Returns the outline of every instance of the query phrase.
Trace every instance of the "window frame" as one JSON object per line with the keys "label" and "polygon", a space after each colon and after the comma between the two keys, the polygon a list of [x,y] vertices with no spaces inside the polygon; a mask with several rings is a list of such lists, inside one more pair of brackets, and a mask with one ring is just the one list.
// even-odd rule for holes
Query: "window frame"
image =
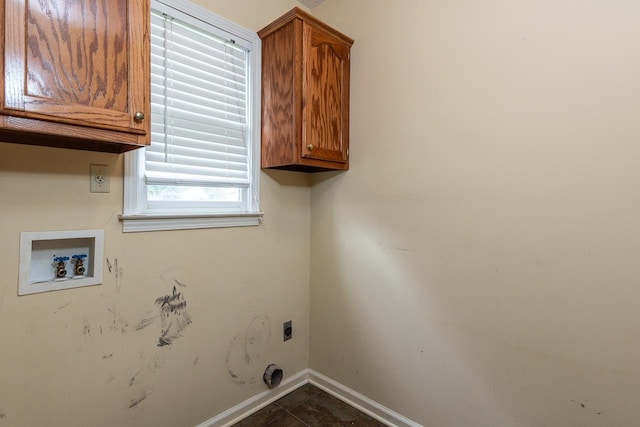
{"label": "window frame", "polygon": [[249,226],[259,225],[262,218],[260,206],[260,163],[261,69],[261,40],[256,33],[217,15],[211,11],[196,5],[187,0],[152,0],[150,8],[163,11],[174,10],[193,19],[218,28],[251,45],[248,56],[248,90],[247,122],[249,126],[248,138],[249,164],[249,186],[245,211],[223,210],[209,213],[189,211],[185,206],[185,212],[151,213],[147,212],[146,193],[146,185],[144,181],[144,148],[126,152],[124,158],[124,185],[123,214],[119,216],[123,226],[123,232],[156,231],[186,229]]}

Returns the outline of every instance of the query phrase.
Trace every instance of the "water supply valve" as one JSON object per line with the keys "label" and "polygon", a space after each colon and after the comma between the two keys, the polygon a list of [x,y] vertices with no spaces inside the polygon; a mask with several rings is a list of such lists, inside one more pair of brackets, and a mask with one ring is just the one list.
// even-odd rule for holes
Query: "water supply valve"
{"label": "water supply valve", "polygon": [[72,255],[72,261],[74,264],[74,275],[77,276],[84,276],[86,273],[86,268],[84,265],[84,260],[87,256],[87,254],[80,254],[76,255]]}
{"label": "water supply valve", "polygon": [[54,261],[55,275],[56,279],[62,279],[66,278],[67,274],[66,266],[65,263],[69,260],[69,256],[57,256],[59,257],[54,257]]}

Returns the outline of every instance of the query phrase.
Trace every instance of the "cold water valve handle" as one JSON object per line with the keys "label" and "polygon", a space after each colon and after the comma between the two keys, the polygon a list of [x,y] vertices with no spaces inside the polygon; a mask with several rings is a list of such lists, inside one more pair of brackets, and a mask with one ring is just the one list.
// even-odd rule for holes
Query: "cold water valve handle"
{"label": "cold water valve handle", "polygon": [[61,256],[57,257],[54,257],[54,260],[55,276],[57,279],[61,279],[66,277],[67,273],[65,264],[69,259],[69,257],[65,256]]}
{"label": "cold water valve handle", "polygon": [[86,254],[79,254],[77,255],[73,255],[72,257],[74,265],[74,275],[78,276],[82,276],[86,274],[86,269],[84,265],[84,258],[88,257],[87,256]]}

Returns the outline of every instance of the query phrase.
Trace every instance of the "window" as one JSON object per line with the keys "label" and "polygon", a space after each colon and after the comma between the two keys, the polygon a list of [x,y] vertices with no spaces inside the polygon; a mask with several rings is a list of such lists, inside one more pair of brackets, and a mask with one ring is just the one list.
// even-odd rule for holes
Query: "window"
{"label": "window", "polygon": [[259,74],[260,41],[257,35],[184,0],[157,0],[152,2],[151,27],[151,145],[125,154],[125,194],[123,220],[123,232],[230,226],[256,225],[260,217],[259,200]]}

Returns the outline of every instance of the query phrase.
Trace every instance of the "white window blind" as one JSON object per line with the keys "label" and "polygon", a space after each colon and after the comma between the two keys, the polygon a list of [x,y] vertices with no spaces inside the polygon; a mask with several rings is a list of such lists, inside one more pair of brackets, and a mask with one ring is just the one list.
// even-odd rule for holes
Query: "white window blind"
{"label": "white window blind", "polygon": [[257,34],[186,0],[151,0],[151,144],[144,149],[128,151],[125,155],[125,178],[123,212],[120,217],[124,232],[130,232],[258,225],[262,216],[259,199],[260,155],[260,65],[261,42]]}
{"label": "white window blind", "polygon": [[248,188],[250,181],[249,172],[247,113],[247,50],[237,44],[230,38],[222,37],[190,23],[153,10],[151,28],[151,145],[145,149],[145,181],[148,185],[199,186]]}

